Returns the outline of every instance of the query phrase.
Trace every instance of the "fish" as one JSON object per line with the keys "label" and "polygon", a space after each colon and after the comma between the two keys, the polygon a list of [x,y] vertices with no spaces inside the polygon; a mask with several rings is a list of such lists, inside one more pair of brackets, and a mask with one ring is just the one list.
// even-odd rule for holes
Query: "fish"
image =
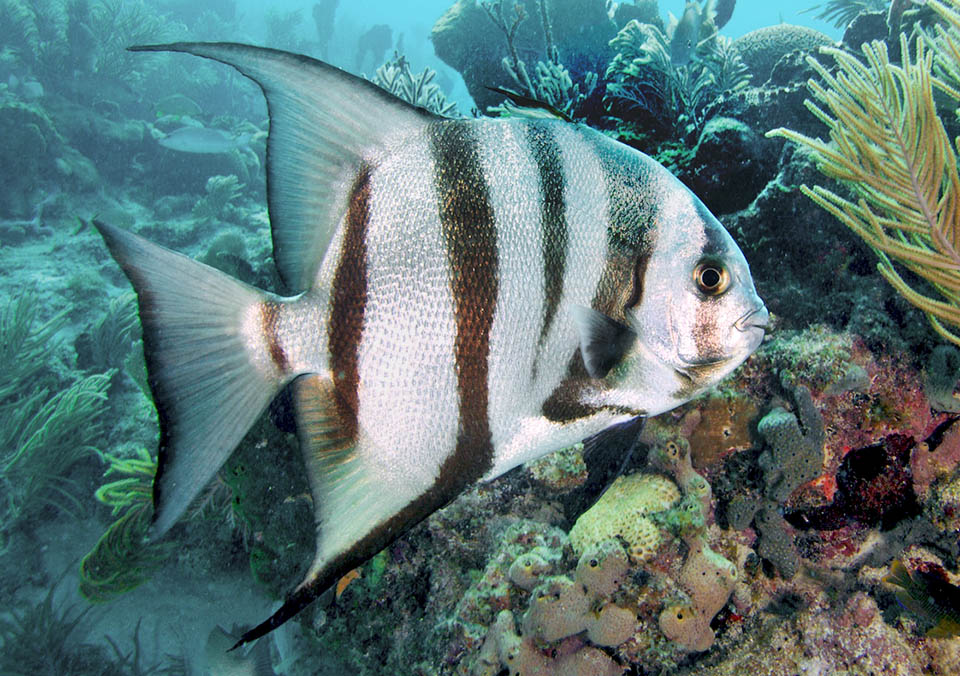
{"label": "fish", "polygon": [[346,573],[337,583],[335,587],[335,598],[339,599],[342,594],[350,583],[361,576],[358,569],[353,569]]}
{"label": "fish", "polygon": [[228,64],[260,85],[270,109],[267,180],[274,260],[286,293],[268,293],[106,222],[93,222],[138,296],[149,384],[161,427],[150,539],[163,538],[282,388],[291,387],[304,466],[313,500],[316,553],[304,577],[272,616],[243,635],[240,646],[282,625],[349,573],[476,482],[490,481],[519,465],[603,432],[672,409],[729,375],[761,343],[769,317],[739,246],[697,197],[655,160],[586,126],[557,120],[447,118],[416,108],[365,80],[310,57],[236,43],[176,43],[131,47],[136,52],[183,52]]}
{"label": "fish", "polygon": [[676,66],[682,66],[688,64],[693,58],[697,48],[701,19],[700,6],[695,0],[687,0],[684,12],[674,28],[670,42],[670,50],[671,62]]}
{"label": "fish", "polygon": [[882,578],[882,581],[897,587],[896,594],[898,600],[905,608],[927,620],[933,625],[926,633],[927,638],[944,638],[960,636],[960,588],[948,582],[945,572],[937,566],[932,571],[919,568],[911,573],[899,558],[892,561],[890,573]]}
{"label": "fish", "polygon": [[[736,0],[717,0],[713,5],[713,19],[716,30],[723,28],[729,21],[734,11]],[[713,0],[708,1],[713,3]]]}
{"label": "fish", "polygon": [[252,139],[252,134],[243,134],[235,136],[218,129],[194,126],[184,126],[158,139],[158,143],[165,148],[181,152],[204,154],[216,154],[227,153],[247,147]]}
{"label": "fish", "polygon": [[154,104],[154,110],[156,118],[161,118],[169,115],[179,117],[198,117],[203,111],[196,102],[183,94],[174,94],[163,98]]}
{"label": "fish", "polygon": [[271,661],[269,643],[263,642],[259,643],[246,652],[231,649],[242,632],[236,630],[229,632],[217,624],[211,631],[204,647],[204,663],[201,673],[205,676],[277,676]]}

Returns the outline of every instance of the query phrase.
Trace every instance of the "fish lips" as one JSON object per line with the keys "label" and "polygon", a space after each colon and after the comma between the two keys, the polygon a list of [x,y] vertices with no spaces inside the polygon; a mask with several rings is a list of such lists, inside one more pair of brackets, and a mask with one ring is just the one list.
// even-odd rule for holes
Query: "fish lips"
{"label": "fish lips", "polygon": [[743,315],[734,322],[734,327],[739,331],[750,334],[748,344],[748,354],[753,352],[760,344],[762,341],[769,323],[769,312],[762,302],[759,306],[749,311]]}

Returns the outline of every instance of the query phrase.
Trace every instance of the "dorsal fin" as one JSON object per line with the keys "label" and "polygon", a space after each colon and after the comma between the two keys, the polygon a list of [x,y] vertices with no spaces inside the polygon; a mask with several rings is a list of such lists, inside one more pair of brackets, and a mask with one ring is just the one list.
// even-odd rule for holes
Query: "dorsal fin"
{"label": "dorsal fin", "polygon": [[228,64],[259,84],[267,100],[271,126],[267,144],[267,187],[275,260],[282,280],[294,294],[310,288],[332,236],[346,209],[348,190],[363,162],[375,165],[378,157],[389,151],[391,139],[399,138],[437,117],[411,105],[371,83],[316,59],[272,49],[231,43],[178,43],[130,47],[134,51],[173,51],[193,54]]}

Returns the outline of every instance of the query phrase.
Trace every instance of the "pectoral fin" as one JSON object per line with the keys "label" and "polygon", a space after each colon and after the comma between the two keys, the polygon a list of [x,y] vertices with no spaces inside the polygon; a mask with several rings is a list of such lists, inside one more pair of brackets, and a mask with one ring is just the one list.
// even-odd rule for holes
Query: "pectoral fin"
{"label": "pectoral fin", "polygon": [[634,344],[637,334],[629,327],[595,310],[582,306],[573,306],[571,310],[579,331],[581,352],[584,364],[590,376],[596,378],[604,378],[610,370],[620,362]]}

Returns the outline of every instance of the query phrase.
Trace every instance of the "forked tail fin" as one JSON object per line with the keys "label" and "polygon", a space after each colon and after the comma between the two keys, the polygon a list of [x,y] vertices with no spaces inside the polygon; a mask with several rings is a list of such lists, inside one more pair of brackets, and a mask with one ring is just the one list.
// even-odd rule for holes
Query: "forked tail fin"
{"label": "forked tail fin", "polygon": [[160,537],[172,526],[224,462],[289,377],[276,355],[269,328],[281,299],[244,284],[211,267],[105,223],[93,221],[113,255],[133,285],[138,297],[148,375],[160,425],[158,468],[154,484],[154,518],[150,537]]}

